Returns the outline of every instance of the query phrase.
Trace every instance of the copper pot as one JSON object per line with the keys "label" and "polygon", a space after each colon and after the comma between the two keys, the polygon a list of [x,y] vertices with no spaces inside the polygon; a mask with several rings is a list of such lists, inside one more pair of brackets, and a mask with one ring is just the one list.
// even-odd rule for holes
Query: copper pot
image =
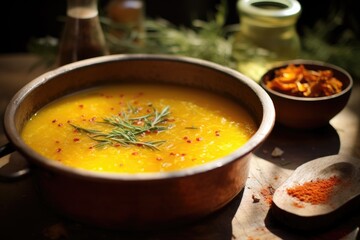
{"label": "copper pot", "polygon": [[[41,197],[59,213],[81,222],[108,228],[135,229],[145,229],[190,221],[203,217],[219,209],[228,203],[243,189],[248,176],[251,154],[269,135],[273,127],[275,119],[275,112],[272,101],[265,91],[256,83],[238,72],[216,64],[201,60],[183,57],[156,55],[112,55],[85,60],[67,65],[41,75],[22,88],[13,98],[7,108],[4,121],[6,134],[11,145],[29,161]],[[214,91],[232,98],[248,109],[258,124],[258,129],[253,137],[243,146],[227,156],[203,165],[183,170],[164,173],[138,174],[118,174],[94,172],[68,167],[41,156],[26,145],[20,137],[20,133],[24,125],[33,114],[46,104],[62,96],[90,87],[114,82],[158,82],[192,86]]]}

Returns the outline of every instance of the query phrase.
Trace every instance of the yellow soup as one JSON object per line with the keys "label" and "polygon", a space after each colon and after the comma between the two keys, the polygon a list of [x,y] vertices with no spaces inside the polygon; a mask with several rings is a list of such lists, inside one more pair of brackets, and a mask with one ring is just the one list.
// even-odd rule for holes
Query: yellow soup
{"label": "yellow soup", "polygon": [[22,136],[26,143],[42,155],[48,158],[72,167],[98,171],[127,173],[158,172],[178,170],[205,163],[227,155],[244,144],[253,135],[257,128],[255,123],[247,111],[231,100],[203,90],[176,86],[160,85],[129,85],[110,86],[92,89],[64,97],[46,106],[34,115],[25,126],[22,132]]}

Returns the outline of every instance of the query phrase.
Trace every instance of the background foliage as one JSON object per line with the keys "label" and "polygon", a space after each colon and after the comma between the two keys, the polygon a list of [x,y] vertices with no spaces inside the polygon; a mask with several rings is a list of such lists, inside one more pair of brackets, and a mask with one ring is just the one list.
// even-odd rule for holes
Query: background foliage
{"label": "background foliage", "polygon": [[[236,64],[231,54],[232,36],[238,28],[238,22],[229,21],[229,14],[234,15],[234,9],[228,7],[228,1],[223,1],[215,7],[214,12],[206,15],[206,19],[196,19],[186,24],[176,24],[163,18],[155,18],[147,17],[144,22],[146,31],[143,45],[135,44],[133,40],[139,36],[134,35],[130,28],[123,26],[123,31],[128,33],[126,38],[119,39],[113,36],[111,30],[118,27],[108,19],[102,10],[101,13],[101,20],[111,53],[160,53],[184,55],[204,59],[234,68]],[[302,15],[299,21],[298,30],[301,37],[302,49],[301,58],[319,60],[339,65],[347,70],[356,78],[360,78],[360,69],[357,62],[360,58],[360,43],[359,16],[355,12],[356,6],[354,0],[346,0],[342,1],[330,0],[325,7],[322,2],[308,2],[304,0],[301,2],[303,9]],[[49,64],[53,62],[57,52],[58,38],[51,36],[36,38],[31,38],[28,45],[28,51],[41,55],[44,63]],[[64,21],[60,16],[59,21]],[[309,22],[304,24],[305,19]]]}

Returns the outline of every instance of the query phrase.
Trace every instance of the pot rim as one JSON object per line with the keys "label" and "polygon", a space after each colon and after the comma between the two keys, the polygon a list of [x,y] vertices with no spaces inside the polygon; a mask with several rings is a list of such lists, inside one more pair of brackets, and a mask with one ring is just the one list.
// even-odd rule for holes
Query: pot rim
{"label": "pot rim", "polygon": [[[89,179],[115,181],[121,180],[132,181],[155,180],[183,177],[199,174],[215,169],[228,164],[251,153],[259,144],[263,142],[273,129],[275,122],[275,109],[272,100],[266,91],[258,84],[253,80],[237,71],[210,61],[189,57],[159,54],[115,54],[83,60],[73,63],[68,64],[47,72],[34,79],[21,88],[13,97],[6,108],[4,122],[5,134],[12,145],[32,163],[42,166],[49,170],[60,173]],[[55,76],[77,69],[107,62],[122,61],[127,61],[130,60],[151,60],[174,61],[193,64],[219,71],[238,79],[254,91],[259,98],[263,109],[263,115],[258,128],[254,135],[242,146],[228,155],[204,164],[176,171],[148,173],[138,173],[134,174],[120,173],[99,172],[75,168],[67,166],[56,161],[52,161],[33,150],[27,146],[16,129],[14,122],[18,104],[34,89],[43,84]]]}

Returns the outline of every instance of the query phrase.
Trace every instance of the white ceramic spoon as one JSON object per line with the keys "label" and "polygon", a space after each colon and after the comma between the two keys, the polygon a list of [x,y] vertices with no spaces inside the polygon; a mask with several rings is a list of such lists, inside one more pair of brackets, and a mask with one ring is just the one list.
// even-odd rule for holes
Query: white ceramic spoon
{"label": "white ceramic spoon", "polygon": [[[325,227],[333,223],[350,212],[358,213],[360,208],[360,159],[344,155],[333,155],[316,159],[308,162],[298,167],[293,173],[274,193],[273,198],[272,214],[279,220],[288,226],[299,229],[315,229]],[[338,180],[337,184],[332,188],[328,197],[327,201],[315,204],[310,202],[302,201],[297,197],[291,196],[288,190],[293,189],[297,186],[308,186],[309,182],[323,179],[335,178]]]}

